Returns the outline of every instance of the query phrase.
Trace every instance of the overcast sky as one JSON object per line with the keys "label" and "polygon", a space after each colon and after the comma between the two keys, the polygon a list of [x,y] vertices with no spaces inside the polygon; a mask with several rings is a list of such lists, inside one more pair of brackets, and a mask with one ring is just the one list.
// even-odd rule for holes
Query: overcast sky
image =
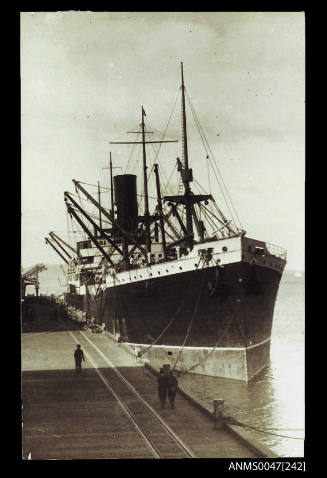
{"label": "overcast sky", "polygon": [[[22,196],[22,266],[26,267],[40,262],[59,263],[60,259],[44,242],[44,238],[51,230],[63,235],[67,229],[67,219],[63,196],[65,190],[74,192],[72,178],[95,184],[99,178],[103,186],[109,175],[103,168],[108,165],[109,151],[113,154],[114,165],[125,168],[128,160],[128,147],[109,145],[111,140],[132,140],[126,133],[139,124],[142,104],[147,114],[147,123],[159,136],[164,130],[180,87],[180,62],[183,61],[186,87],[247,236],[277,244],[288,250],[288,269],[304,269],[304,193],[305,171],[304,142],[305,85],[304,46],[305,48],[304,13],[104,13],[78,12],[30,13],[21,13],[21,90]],[[206,158],[189,114],[190,164],[202,185],[207,186]],[[166,164],[168,177],[180,153],[181,143],[161,146],[160,165]],[[180,104],[175,111],[177,118],[168,131],[169,138],[178,140],[180,120]]]}

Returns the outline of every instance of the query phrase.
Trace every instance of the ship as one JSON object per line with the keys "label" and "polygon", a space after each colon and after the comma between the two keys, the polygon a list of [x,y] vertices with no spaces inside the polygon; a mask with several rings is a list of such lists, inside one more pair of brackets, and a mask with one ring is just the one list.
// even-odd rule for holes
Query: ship
{"label": "ship", "polygon": [[[79,225],[85,236],[73,246],[53,232],[47,241],[67,264],[68,279],[65,300],[68,305],[81,311],[88,322],[97,324],[116,341],[122,344],[137,357],[142,357],[156,370],[168,363],[177,373],[192,373],[238,380],[249,382],[269,363],[274,308],[280,282],[287,258],[285,249],[267,242],[247,237],[246,232],[235,219],[234,208],[229,208],[233,218],[227,218],[211,193],[202,189],[199,194],[193,191],[194,178],[189,158],[186,107],[187,92],[184,81],[183,63],[181,63],[181,85],[178,92],[181,102],[181,160],[178,156],[175,162],[179,183],[170,195],[163,185],[157,157],[151,169],[156,197],[149,195],[148,148],[177,140],[153,139],[145,124],[146,111],[141,107],[141,122],[137,131],[137,141],[111,141],[110,144],[127,144],[139,147],[142,152],[141,180],[143,181],[142,194],[137,193],[138,175],[127,173],[113,175],[113,165],[110,151],[110,187],[111,203],[108,209],[101,200],[98,182],[98,197],[90,193],[81,181],[73,180],[76,192],[84,197],[98,212],[98,216],[91,215],[72,192],[63,192],[68,215]],[[212,154],[203,130],[192,109],[207,154],[206,159],[211,161]],[[151,211],[150,200],[155,202]],[[229,196],[225,187],[225,199]]]}

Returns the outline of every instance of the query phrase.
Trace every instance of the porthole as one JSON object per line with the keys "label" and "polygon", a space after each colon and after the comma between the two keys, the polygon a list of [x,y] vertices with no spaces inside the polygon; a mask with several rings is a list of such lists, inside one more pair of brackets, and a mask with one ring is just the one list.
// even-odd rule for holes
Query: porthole
{"label": "porthole", "polygon": [[180,265],[179,269],[182,270],[182,267]]}
{"label": "porthole", "polygon": [[227,252],[228,248],[225,246],[223,246],[222,249],[223,252]]}
{"label": "porthole", "polygon": [[158,271],[159,276],[160,275],[160,271]]}
{"label": "porthole", "polygon": [[169,272],[167,268],[166,270],[167,274]]}
{"label": "porthole", "polygon": [[194,265],[197,269],[198,265],[198,264],[194,264]]}

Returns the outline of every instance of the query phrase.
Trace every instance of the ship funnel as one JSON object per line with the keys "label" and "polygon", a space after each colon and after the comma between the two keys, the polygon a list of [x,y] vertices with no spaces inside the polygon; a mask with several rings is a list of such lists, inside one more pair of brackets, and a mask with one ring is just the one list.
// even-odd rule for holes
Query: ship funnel
{"label": "ship funnel", "polygon": [[115,203],[117,208],[117,221],[119,225],[129,233],[135,233],[137,226],[138,211],[137,198],[137,192],[136,175],[126,174],[122,175],[118,175],[114,176]]}

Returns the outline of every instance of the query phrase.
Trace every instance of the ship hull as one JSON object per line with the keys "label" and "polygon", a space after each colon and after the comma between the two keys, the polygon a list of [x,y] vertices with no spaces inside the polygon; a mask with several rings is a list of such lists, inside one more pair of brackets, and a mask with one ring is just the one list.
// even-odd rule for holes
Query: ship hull
{"label": "ship hull", "polygon": [[[163,364],[170,364],[170,368],[175,368],[182,373],[192,373],[196,374],[244,381],[248,382],[262,370],[269,363],[270,349],[270,337],[263,342],[249,347],[218,347],[214,348],[206,347],[185,347],[153,346],[148,350],[148,345],[138,344],[125,344],[136,354],[145,352],[144,356],[155,369],[159,370]],[[179,357],[178,362],[175,367],[175,361]]]}
{"label": "ship hull", "polygon": [[131,283],[106,287],[93,297],[87,294],[77,299],[78,294],[67,294],[66,299],[68,303],[86,312],[89,318],[100,324],[105,324],[106,330],[118,340],[126,343],[133,353],[139,353],[153,365],[158,368],[164,363],[170,363],[176,370],[248,381],[260,371],[269,361],[270,341],[274,307],[282,272],[271,268],[240,261],[224,265],[224,267],[214,266]]}
{"label": "ship hull", "polygon": [[[197,245],[189,256],[177,260],[129,270],[107,276],[105,282],[85,288],[85,294],[80,296],[79,308],[86,312],[86,317],[102,325],[117,340],[124,343],[135,355],[139,354],[157,368],[164,363],[170,363],[172,368],[185,372],[225,377],[248,381],[260,371],[269,361],[270,342],[275,302],[281,277],[286,261],[277,255],[268,254],[264,243],[243,237]],[[76,307],[78,294],[67,295],[67,302]],[[258,249],[265,253],[258,254]]]}
{"label": "ship hull", "polygon": [[84,312],[86,309],[87,304],[85,295],[74,293],[65,293],[64,295],[64,299],[65,301],[68,305]]}
{"label": "ship hull", "polygon": [[[220,347],[242,347],[260,343],[270,337],[275,302],[281,274],[274,270],[241,262],[227,265],[223,269],[218,267],[210,267],[150,280],[107,288],[91,300],[89,304],[92,317],[99,323],[105,323],[108,330],[121,335],[125,341],[142,344],[150,344],[157,339],[156,345],[181,345],[185,339],[186,330],[190,327],[186,346],[207,347],[219,342]],[[172,322],[162,336],[158,338],[171,320]]]}

